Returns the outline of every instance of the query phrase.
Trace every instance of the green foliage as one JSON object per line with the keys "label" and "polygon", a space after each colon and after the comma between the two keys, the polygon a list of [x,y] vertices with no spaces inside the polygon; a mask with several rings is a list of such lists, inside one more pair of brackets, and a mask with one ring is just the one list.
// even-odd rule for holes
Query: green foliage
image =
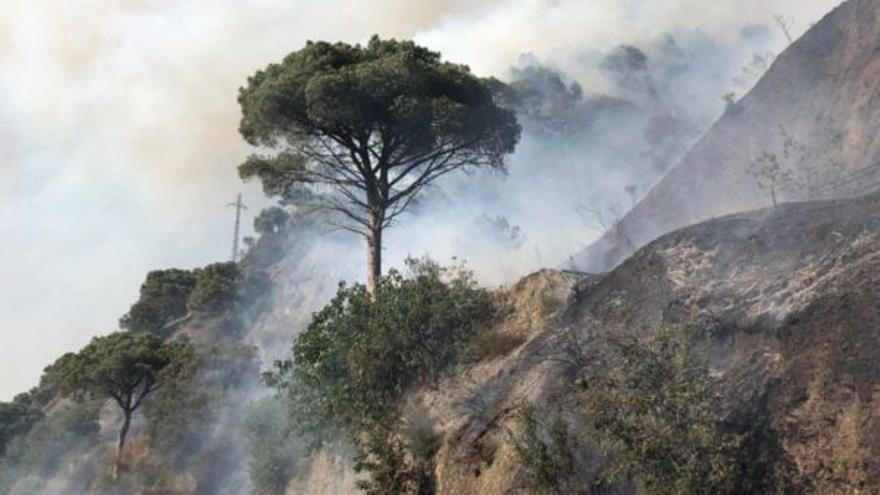
{"label": "green foliage", "polygon": [[0,402],[0,458],[3,457],[6,447],[11,440],[17,436],[27,432],[43,415],[39,408],[36,408],[28,402],[29,396],[26,394],[21,394],[13,399],[11,402]]}
{"label": "green foliage", "polygon": [[195,270],[196,285],[187,301],[187,309],[196,316],[203,318],[210,318],[214,320],[212,326],[222,334],[237,336],[243,331],[243,317],[250,312],[258,311],[260,296],[270,289],[271,283],[264,271],[256,267],[250,269],[231,262],[213,264]]}
{"label": "green foliage", "polygon": [[175,350],[180,344],[165,344],[153,334],[123,332],[96,338],[78,353],[68,353],[47,369],[46,375],[62,394],[104,399],[112,398],[123,414],[123,420],[120,428],[114,472],[114,478],[122,465],[123,449],[133,413],[140,407],[146,397],[158,388],[158,373],[171,362]]}
{"label": "green foliage", "polygon": [[359,452],[355,459],[355,472],[369,472],[371,477],[357,481],[357,487],[367,495],[432,495],[435,491],[435,483],[432,459],[439,445],[437,437],[430,431],[419,431],[417,437],[400,435],[386,426],[375,425],[364,433],[364,438],[359,446]]}
{"label": "green foliage", "polygon": [[577,488],[574,481],[575,465],[575,457],[569,445],[569,436],[568,427],[562,419],[558,418],[549,423],[539,419],[533,405],[526,403],[519,405],[515,414],[516,429],[510,437],[522,465],[525,479],[524,484],[529,493],[537,495],[566,495],[584,492],[583,487]]}
{"label": "green foliage", "polygon": [[405,392],[413,387],[436,381],[447,368],[456,361],[465,345],[494,313],[493,300],[488,292],[477,287],[470,273],[459,266],[448,269],[426,260],[408,260],[409,276],[393,271],[381,279],[374,302],[363,285],[341,286],[335,298],[315,315],[311,324],[294,342],[292,360],[276,363],[275,372],[266,375],[267,382],[283,391],[296,431],[313,447],[325,441],[346,437],[356,448],[356,469],[371,475],[359,484],[368,494],[412,494],[433,493],[432,459],[440,442],[431,428],[416,421],[400,419],[399,402]]}
{"label": "green foliage", "polygon": [[382,279],[374,303],[363,285],[342,286],[332,301],[315,315],[309,327],[296,338],[293,348],[293,361],[280,362],[270,380],[293,395],[294,414],[297,424],[308,432],[334,431],[355,434],[367,423],[387,417],[399,397],[412,385],[434,381],[446,366],[453,362],[462,346],[491,314],[491,296],[477,287],[470,273],[459,268],[448,270],[430,262],[418,262],[410,260],[412,275],[408,277],[393,271]]}
{"label": "green foliage", "polygon": [[63,394],[71,394],[84,393],[114,399],[121,405],[127,396],[138,391],[151,388],[156,382],[158,372],[170,362],[172,345],[166,345],[157,337],[149,333],[138,333],[120,332],[101,337],[96,337],[87,346],[77,353],[69,353],[63,356],[45,371],[50,382],[58,385]]}
{"label": "green foliage", "polygon": [[169,269],[150,272],[141,287],[138,301],[132,306],[127,314],[120,319],[120,326],[130,331],[160,333],[165,325],[186,315],[187,311],[187,300],[196,285],[196,275],[191,271],[175,269]]}
{"label": "green foliage", "polygon": [[242,179],[260,178],[266,193],[280,196],[286,201],[305,201],[332,214],[331,224],[366,237],[369,245],[367,290],[373,295],[381,275],[382,232],[411,204],[425,187],[444,175],[461,169],[482,168],[505,169],[504,157],[513,152],[521,132],[514,113],[495,104],[491,86],[500,85],[473,76],[467,67],[442,61],[440,55],[409,41],[383,40],[374,36],[366,46],[340,43],[313,42],[253,75],[239,93],[242,116],[239,131],[250,144],[275,151],[274,156],[254,155],[238,168]]}
{"label": "green foliage", "polygon": [[250,454],[249,472],[252,486],[251,491],[252,495],[283,495],[292,473],[297,453],[291,437],[291,425],[279,398],[268,398],[254,404],[248,412],[245,421],[245,428]]}
{"label": "green foliage", "polygon": [[285,243],[293,227],[290,215],[281,207],[272,207],[264,210],[254,219],[254,229],[259,235],[258,239],[245,238],[248,250],[242,261],[242,265],[247,269],[264,269],[281,260],[287,252]]}
{"label": "green foliage", "polygon": [[[481,151],[502,154],[511,152],[520,133],[515,118],[511,113],[494,105],[492,95],[485,82],[471,74],[467,67],[440,61],[440,54],[407,41],[383,40],[374,36],[366,46],[341,43],[310,42],[302,49],[287,55],[280,64],[271,64],[248,79],[247,87],[240,89],[239,99],[242,109],[240,132],[250,144],[273,147],[281,141],[305,141],[321,136],[336,137],[342,140],[376,132],[388,133],[384,137],[398,142],[397,151],[399,157],[422,155],[447,140]],[[286,169],[293,171],[302,166],[293,160]]]}
{"label": "green foliage", "polygon": [[215,424],[212,415],[230,400],[230,392],[243,386],[259,372],[254,349],[248,346],[233,344],[216,344],[201,346],[179,346],[174,348],[171,362],[159,372],[158,378],[162,385],[145,407],[144,414],[148,422],[147,432],[153,446],[165,457],[178,465],[187,463],[197,458],[200,451],[210,439],[211,430]]}
{"label": "green foliage", "polygon": [[[228,322],[234,333],[241,328],[237,319],[244,312],[250,309],[252,305],[269,287],[269,280],[261,270],[281,254],[276,242],[270,247],[265,245],[260,252],[273,251],[273,258],[256,263],[253,256],[245,269],[232,262],[212,264],[192,271],[173,269],[150,272],[141,287],[139,299],[120,320],[120,327],[133,332],[149,332],[162,336],[167,333],[167,325],[190,314],[197,316],[215,318]],[[282,212],[273,211],[258,218],[261,228],[266,230],[264,244],[270,244],[270,238],[279,239],[283,236],[281,218]]]}
{"label": "green foliage", "polygon": [[100,401],[73,402],[65,401],[52,408],[43,419],[35,423],[29,431],[12,439],[7,446],[6,454],[0,463],[0,493],[13,493],[12,486],[20,487],[29,482],[31,486],[20,493],[43,493],[42,486],[48,478],[60,468],[62,464],[74,455],[78,455],[99,443],[99,426],[97,422]]}
{"label": "green foliage", "polygon": [[188,309],[192,311],[207,312],[219,314],[234,310],[240,296],[238,284],[241,274],[237,264],[230,262],[212,264],[200,269],[195,270],[196,284],[195,289],[190,295],[187,302]]}
{"label": "green foliage", "polygon": [[717,384],[710,374],[706,364],[695,355],[690,332],[677,328],[661,328],[656,334],[646,338],[627,333],[611,339],[608,352],[597,368],[597,372],[584,381],[583,410],[587,427],[587,438],[598,445],[609,457],[610,465],[603,474],[605,480],[611,482],[627,478],[632,479],[641,494],[677,494],[684,495],[732,493],[737,475],[741,438],[724,430],[719,419],[719,399],[716,394]]}

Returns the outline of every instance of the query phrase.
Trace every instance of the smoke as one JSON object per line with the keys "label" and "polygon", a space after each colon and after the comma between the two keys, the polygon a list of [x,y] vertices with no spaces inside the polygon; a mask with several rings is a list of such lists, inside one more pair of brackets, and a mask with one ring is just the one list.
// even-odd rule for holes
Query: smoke
{"label": "smoke", "polygon": [[[794,16],[797,36],[839,1],[803,0],[792,13],[791,2],[779,0],[734,0],[712,3],[689,0],[454,0],[422,2],[383,0],[364,6],[340,0],[321,2],[228,2],[151,0],[56,2],[4,2],[0,30],[0,147],[5,175],[0,184],[0,229],[10,235],[0,247],[0,271],[7,283],[0,285],[0,398],[29,387],[44,365],[63,352],[79,347],[95,334],[111,331],[135,296],[146,271],[171,265],[187,268],[226,258],[231,244],[232,212],[223,207],[242,187],[233,169],[249,152],[238,135],[237,89],[250,74],[311,39],[362,41],[372,34],[413,38],[455,61],[468,63],[479,75],[494,75],[533,91],[531,103],[541,110],[523,120],[526,132],[506,175],[478,173],[444,179],[387,233],[387,266],[400,266],[405,256],[427,254],[444,263],[453,257],[465,258],[485,284],[509,283],[538,267],[557,266],[601,233],[601,222],[584,217],[582,205],[626,205],[657,178],[723,112],[725,93],[745,90],[734,82],[757,54],[784,49],[785,36],[770,24],[774,13]],[[366,247],[354,236],[309,232],[307,241],[294,236],[287,259],[277,267],[273,309],[255,324],[247,339],[258,346],[263,363],[284,355],[293,336],[334,291],[339,280],[361,280]],[[218,412],[211,435],[221,436],[240,423],[240,404],[265,392],[250,382],[234,393],[236,405]],[[628,78],[608,58],[630,52],[633,47],[646,58]],[[253,214],[267,204],[254,184],[244,189]],[[243,478],[244,461],[232,475]],[[236,436],[236,456],[244,449]]]}
{"label": "smoke", "polygon": [[[414,38],[444,53],[448,59],[468,63],[480,74],[506,76],[521,54],[529,52],[593,94],[613,91],[595,63],[621,42],[643,47],[669,33],[704,33],[725,48],[740,44],[739,31],[747,24],[768,24],[771,14],[791,10],[785,1],[734,1],[718,6],[689,1],[553,1],[410,2],[385,0],[367,8],[344,1],[290,3],[273,0],[250,2],[175,2],[160,0],[37,2],[3,2],[4,18],[0,23],[0,139],[5,177],[0,183],[0,226],[8,235],[0,250],[0,271],[8,282],[0,290],[3,336],[0,393],[8,397],[35,381],[42,364],[64,351],[79,347],[95,334],[110,331],[135,295],[143,274],[150,269],[171,266],[190,267],[226,257],[231,243],[231,212],[222,208],[241,188],[233,168],[248,153],[237,133],[236,90],[250,73],[311,39],[359,41],[373,34]],[[506,179],[475,177],[486,186],[447,185],[446,198],[473,200],[489,216],[504,215],[529,237],[513,254],[504,271],[484,269],[487,280],[506,281],[534,266],[554,264],[592,235],[571,211],[570,194],[585,195],[575,184],[618,188],[617,172],[583,174],[570,181],[546,176],[539,144],[527,135]],[[389,258],[393,265],[406,254],[429,252],[441,259],[456,255],[470,258],[468,233],[455,227],[473,220],[471,207],[459,216],[431,226],[436,217],[408,218],[389,237]],[[802,31],[836,1],[814,0],[798,4],[796,31]],[[696,91],[718,107],[721,89],[714,85]],[[255,187],[246,192],[253,211],[262,207]],[[740,62],[719,58],[717,66],[737,66]],[[775,32],[768,43],[778,45],[781,37]]]}
{"label": "smoke", "polygon": [[[239,2],[93,1],[77,2],[3,2],[4,20],[0,25],[0,144],[5,179],[0,180],[0,227],[8,236],[0,248],[0,271],[7,282],[0,287],[2,344],[0,396],[8,397],[34,383],[43,365],[55,356],[84,344],[93,335],[114,330],[117,319],[134,298],[145,271],[168,266],[192,267],[230,256],[233,213],[224,207],[243,188],[233,169],[248,153],[237,133],[237,89],[256,68],[303,44],[309,38],[360,40],[375,32],[407,37],[446,13],[477,8],[472,2],[431,2],[430,8],[415,8],[405,1],[385,1],[364,15],[342,2],[302,2],[299,6],[280,1]],[[256,187],[244,189],[253,212],[265,203]]]}

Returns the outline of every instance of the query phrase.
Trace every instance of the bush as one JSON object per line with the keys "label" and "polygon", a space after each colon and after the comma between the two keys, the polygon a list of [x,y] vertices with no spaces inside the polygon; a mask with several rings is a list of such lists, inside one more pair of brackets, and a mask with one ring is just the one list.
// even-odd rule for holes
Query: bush
{"label": "bush", "polygon": [[574,481],[575,467],[575,456],[569,445],[569,433],[567,424],[560,418],[548,423],[541,420],[537,417],[534,406],[530,404],[522,404],[517,409],[515,415],[516,430],[511,433],[511,440],[523,468],[524,484],[529,493],[537,495],[564,495],[580,493]]}
{"label": "bush", "polygon": [[43,418],[41,409],[42,404],[37,403],[33,400],[32,393],[27,393],[16,396],[11,402],[0,402],[0,459],[2,459],[7,446],[13,438],[26,433],[31,429],[33,425]]}
{"label": "bush", "polygon": [[435,482],[433,470],[433,457],[439,445],[439,440],[432,432],[420,430],[417,437],[399,433],[387,427],[376,425],[364,433],[355,461],[355,472],[369,472],[370,478],[357,481],[357,487],[367,495],[429,495],[435,493]]}
{"label": "bush", "polygon": [[706,364],[695,356],[691,333],[681,328],[663,328],[647,339],[628,333],[611,339],[605,356],[598,363],[598,371],[584,381],[583,410],[587,427],[587,438],[599,446],[608,456],[610,465],[601,475],[607,483],[627,478],[635,483],[640,494],[677,494],[684,495],[732,493],[738,472],[740,436],[725,431],[720,420],[719,399],[716,393],[717,384],[710,374]]}
{"label": "bush", "polygon": [[292,361],[276,363],[276,370],[268,379],[293,395],[295,422],[307,432],[319,433],[327,430],[355,434],[372,421],[381,421],[388,417],[396,402],[408,388],[436,380],[444,369],[455,360],[464,344],[491,315],[491,297],[487,291],[477,288],[471,274],[459,268],[445,269],[431,262],[409,260],[411,277],[393,271],[380,281],[374,303],[363,285],[341,286],[331,303],[315,315],[311,325],[294,341]]}
{"label": "bush", "polygon": [[458,267],[447,269],[427,260],[408,260],[409,276],[393,271],[379,282],[374,302],[362,285],[340,286],[338,293],[324,309],[315,314],[311,325],[294,341],[292,361],[277,362],[275,371],[266,376],[268,382],[287,392],[294,426],[314,447],[325,441],[345,437],[355,445],[357,470],[370,472],[371,479],[361,481],[361,488],[370,494],[411,494],[430,493],[433,485],[431,459],[439,441],[423,428],[416,428],[400,419],[399,402],[404,393],[413,387],[436,381],[447,368],[456,361],[465,345],[493,313],[492,298],[488,292],[477,287],[470,272]]}
{"label": "bush", "polygon": [[99,427],[97,420],[101,401],[92,400],[84,402],[71,401],[58,405],[42,420],[37,422],[28,433],[13,438],[8,445],[5,457],[0,465],[0,493],[7,493],[16,482],[29,476],[44,481],[59,469],[61,465],[75,455],[79,455],[90,447],[99,444]]}
{"label": "bush", "polygon": [[237,337],[244,331],[244,322],[248,316],[260,310],[257,304],[271,286],[271,282],[265,272],[255,269],[245,269],[232,262],[211,264],[195,270],[196,284],[187,301],[187,310],[197,317],[211,320],[211,328],[219,333]]}
{"label": "bush", "polygon": [[199,455],[206,443],[211,440],[212,430],[215,426],[212,416],[230,397],[231,391],[241,388],[259,372],[254,349],[245,345],[220,344],[206,347],[184,346],[177,347],[169,365],[160,371],[158,379],[162,385],[144,406],[144,415],[148,421],[147,432],[153,446],[173,463],[180,465],[199,460]]}
{"label": "bush", "polygon": [[251,491],[252,495],[283,495],[294,468],[296,453],[295,445],[291,437],[291,427],[279,398],[268,398],[254,404],[248,412],[245,421],[245,429],[250,453],[249,472],[252,486]]}

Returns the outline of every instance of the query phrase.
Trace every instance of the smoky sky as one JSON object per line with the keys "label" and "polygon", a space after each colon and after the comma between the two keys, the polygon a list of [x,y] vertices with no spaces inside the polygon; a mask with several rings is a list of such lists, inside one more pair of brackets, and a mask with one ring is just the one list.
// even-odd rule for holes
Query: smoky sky
{"label": "smoky sky", "polygon": [[[508,79],[524,53],[582,86],[585,97],[607,95],[627,97],[597,66],[619,44],[639,46],[662,68],[662,42],[672,36],[691,61],[677,76],[653,74],[674,86],[665,94],[664,105],[685,109],[698,134],[719,114],[732,76],[758,50],[780,50],[785,42],[769,22],[777,12],[793,17],[797,35],[837,4],[838,0],[803,0],[794,8],[787,0],[529,0],[437,1],[381,0],[368,2],[256,0],[252,1],[86,0],[74,2],[1,0],[0,29],[0,231],[5,235],[0,245],[0,398],[7,399],[35,384],[41,369],[61,353],[80,347],[93,336],[114,330],[148,270],[173,266],[189,268],[229,257],[233,212],[224,206],[241,190],[250,206],[245,222],[267,203],[255,185],[242,186],[234,169],[249,152],[238,135],[237,89],[251,73],[313,39],[363,41],[373,34],[410,38],[442,52],[447,59],[468,64],[477,74]],[[418,214],[403,218],[388,237],[391,264],[408,253],[466,257],[489,283],[509,282],[531,268],[556,265],[598,233],[579,218],[573,205],[591,193],[620,199],[620,190],[638,174],[633,167],[606,163],[614,154],[615,126],[608,120],[591,137],[554,145],[527,134],[507,176],[451,178],[425,202]],[[506,256],[494,256],[494,249],[505,249]]]}

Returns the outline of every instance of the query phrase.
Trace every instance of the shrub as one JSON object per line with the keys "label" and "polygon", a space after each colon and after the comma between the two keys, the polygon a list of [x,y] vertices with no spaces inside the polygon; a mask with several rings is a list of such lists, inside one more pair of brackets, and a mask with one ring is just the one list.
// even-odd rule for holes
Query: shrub
{"label": "shrub", "polygon": [[683,495],[732,493],[737,474],[739,446],[742,437],[725,431],[719,417],[719,398],[716,393],[717,385],[704,362],[695,356],[691,333],[681,328],[662,328],[654,335],[644,339],[629,333],[610,339],[607,354],[599,361],[598,371],[584,381],[583,408],[588,440],[596,443],[608,455],[610,466],[601,474],[606,483],[628,478],[634,482],[640,494],[678,494]]}
{"label": "shrub", "polygon": [[153,446],[162,454],[178,465],[197,461],[204,445],[211,440],[212,429],[216,425],[211,416],[230,399],[231,392],[244,386],[249,379],[259,373],[254,349],[248,346],[233,344],[217,344],[206,347],[188,346],[177,347],[169,365],[160,372],[158,378],[162,385],[143,409],[147,422],[147,432]]}
{"label": "shrub", "polygon": [[395,403],[409,387],[434,381],[447,366],[455,360],[464,344],[491,315],[491,297],[487,291],[477,288],[471,274],[461,268],[445,269],[431,262],[409,260],[411,275],[406,277],[394,270],[380,281],[374,302],[363,285],[342,286],[330,304],[316,314],[308,328],[296,338],[293,348],[293,360],[276,363],[276,372],[268,376],[270,382],[285,389],[294,396],[294,414],[297,424],[305,430],[317,433],[328,428],[333,431],[355,434],[372,421],[381,421],[388,416]]}
{"label": "shrub", "polygon": [[361,481],[361,488],[369,494],[413,494],[430,493],[434,484],[430,462],[438,442],[425,428],[415,428],[400,420],[399,402],[404,393],[412,387],[433,382],[458,358],[464,346],[493,313],[492,299],[488,292],[477,287],[471,274],[460,266],[448,269],[426,260],[408,260],[409,276],[393,271],[380,281],[374,302],[363,285],[340,286],[338,293],[324,309],[315,314],[312,323],[294,342],[292,360],[276,363],[276,370],[266,376],[268,382],[287,392],[294,425],[313,447],[324,441],[344,437],[355,445],[357,470],[370,473],[370,479]]}
{"label": "shrub", "polygon": [[291,428],[283,407],[278,398],[267,398],[256,403],[249,410],[245,419],[245,431],[251,456],[249,464],[249,473],[252,486],[251,491],[252,495],[283,495],[292,473],[296,455],[294,444],[291,440]]}
{"label": "shrub", "polygon": [[[5,456],[0,466],[0,493],[8,493],[13,485],[30,476],[40,481],[39,486],[76,453],[80,453],[99,443],[99,427],[97,420],[101,401],[90,400],[82,402],[68,401],[54,406],[45,418],[33,425],[29,432],[14,438],[9,442]],[[41,487],[34,487],[35,493],[42,493]]]}
{"label": "shrub", "polygon": [[574,483],[575,463],[574,453],[569,445],[569,432],[566,424],[560,417],[548,423],[537,418],[534,406],[526,403],[519,406],[515,414],[515,429],[511,434],[511,440],[519,458],[523,469],[525,487],[529,493],[537,495],[563,495],[579,493]]}
{"label": "shrub", "polygon": [[7,446],[12,439],[29,431],[33,425],[43,417],[42,411],[40,410],[41,404],[35,402],[32,397],[31,393],[18,394],[11,402],[0,402],[0,459],[2,459]]}

